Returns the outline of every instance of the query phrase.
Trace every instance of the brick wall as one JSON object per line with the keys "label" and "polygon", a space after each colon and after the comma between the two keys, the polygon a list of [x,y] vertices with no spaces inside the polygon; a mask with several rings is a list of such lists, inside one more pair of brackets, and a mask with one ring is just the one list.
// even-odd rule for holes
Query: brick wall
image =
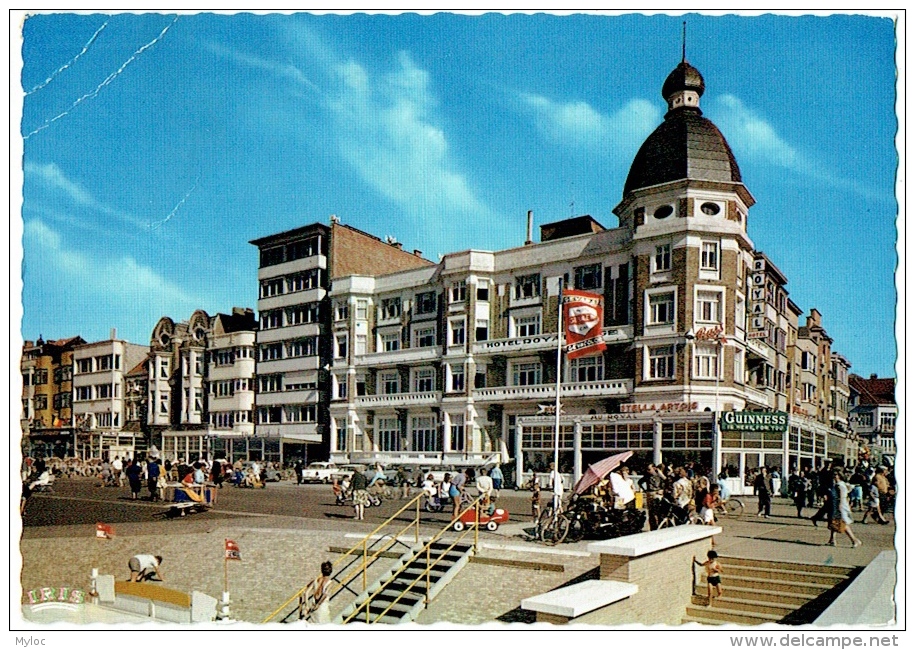
{"label": "brick wall", "polygon": [[422,267],[432,265],[432,262],[412,253],[404,251],[377,238],[352,228],[339,224],[334,224],[331,234],[331,279],[353,275],[377,275]]}
{"label": "brick wall", "polygon": [[632,558],[602,554],[600,566],[600,580],[615,580],[637,584],[640,590],[631,597],[569,621],[574,624],[609,625],[639,624],[652,625],[681,625],[691,598],[693,586],[693,576],[692,563],[693,557],[703,561],[710,546],[710,539],[704,539],[636,558]]}

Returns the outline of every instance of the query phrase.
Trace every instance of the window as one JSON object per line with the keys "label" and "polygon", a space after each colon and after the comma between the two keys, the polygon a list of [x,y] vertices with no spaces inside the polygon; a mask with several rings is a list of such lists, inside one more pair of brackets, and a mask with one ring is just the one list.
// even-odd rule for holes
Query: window
{"label": "window", "polygon": [[450,303],[461,303],[466,301],[466,281],[459,281],[451,285],[450,294]]}
{"label": "window", "polygon": [[315,302],[304,305],[298,305],[286,309],[286,324],[290,326],[317,322],[318,314],[318,306]]}
{"label": "window", "polygon": [[517,363],[512,365],[512,385],[517,386],[524,386],[537,385],[541,383],[541,364],[536,361],[531,363]]}
{"label": "window", "polygon": [[316,255],[319,253],[319,241],[318,237],[312,237],[305,240],[291,243],[286,246],[286,260],[290,261]]}
{"label": "window", "polygon": [[[76,361],[77,369],[77,373],[88,373],[92,372],[92,359],[79,359]],[[37,379],[39,375],[39,373],[43,371],[40,369],[36,371],[36,384],[38,383]]]}
{"label": "window", "polygon": [[214,363],[218,366],[234,365],[235,358],[234,349],[223,349],[215,352],[214,359]]}
{"label": "window", "polygon": [[479,342],[488,340],[488,320],[478,319],[475,325],[475,340]]}
{"label": "window", "polygon": [[356,320],[367,320],[368,301],[363,299],[356,300]]}
{"label": "window", "polygon": [[381,334],[382,350],[388,352],[396,351],[400,349],[401,337],[399,332]]}
{"label": "window", "polygon": [[434,390],[434,370],[430,368],[424,368],[422,369],[418,369],[414,372],[413,381],[413,392],[430,392]]}
{"label": "window", "polygon": [[106,355],[104,356],[99,356],[95,358],[96,371],[104,371],[112,369],[112,360],[110,355]]}
{"label": "window", "polygon": [[48,401],[46,395],[35,395],[35,410],[46,410],[48,406]]}
{"label": "window", "polygon": [[278,424],[282,422],[283,407],[277,406],[271,406],[265,407],[263,406],[258,408],[258,423],[263,424],[267,424],[274,423]]}
{"label": "window", "polygon": [[379,418],[376,420],[377,442],[380,451],[400,451],[400,430],[398,418]]}
{"label": "window", "polygon": [[261,321],[260,325],[262,330],[272,329],[282,327],[283,323],[283,315],[282,310],[276,309],[278,310],[270,310],[261,313]]}
{"label": "window", "polygon": [[199,413],[203,411],[203,392],[202,388],[194,388],[194,401],[193,410],[195,413]]}
{"label": "window", "polygon": [[367,336],[364,334],[357,334],[355,337],[355,342],[354,351],[355,355],[362,355],[366,354],[367,350]]}
{"label": "window", "polygon": [[392,394],[396,394],[400,392],[399,383],[399,375],[397,371],[386,371],[381,373],[381,379],[380,383],[382,390],[382,394],[388,395]]}
{"label": "window", "polygon": [[515,288],[515,299],[535,298],[540,296],[540,274],[532,274],[530,275],[520,276],[516,277]]}
{"label": "window", "polygon": [[656,272],[669,271],[671,267],[671,248],[670,244],[656,245],[653,260],[653,271]]}
{"label": "window", "polygon": [[347,348],[348,338],[347,334],[339,334],[335,336],[335,358],[347,358]]}
{"label": "window", "polygon": [[604,361],[603,356],[598,356],[584,357],[571,360],[569,364],[569,376],[566,382],[588,382],[599,381],[603,379],[604,369]]}
{"label": "window", "polygon": [[105,399],[113,397],[113,390],[112,385],[108,384],[102,384],[95,386],[96,399]]}
{"label": "window", "polygon": [[487,302],[489,299],[489,286],[488,282],[482,282],[477,285],[476,293],[478,301]]}
{"label": "window", "polygon": [[735,348],[734,355],[734,378],[737,383],[745,383],[744,356],[744,351],[738,348]]}
{"label": "window", "polygon": [[596,289],[602,287],[602,268],[600,263],[575,268],[574,272],[575,288],[582,290]]}
{"label": "window", "polygon": [[434,417],[430,416],[415,416],[411,418],[411,449],[414,451],[441,451]]}
{"label": "window", "polygon": [[816,397],[816,385],[808,383],[803,383],[803,401],[808,402],[814,402]]}
{"label": "window", "polygon": [[658,346],[649,348],[649,379],[666,379],[673,378],[674,372],[674,350],[673,346]]}
{"label": "window", "polygon": [[703,213],[710,216],[714,216],[718,214],[721,208],[718,204],[710,202],[705,202],[701,204],[700,208]]}
{"label": "window", "polygon": [[890,431],[894,429],[895,425],[896,417],[894,413],[890,412],[880,412],[880,426],[881,430],[886,431]]}
{"label": "window", "polygon": [[290,341],[287,345],[287,358],[313,356],[317,355],[317,339],[313,337]]}
{"label": "window", "polygon": [[282,359],[283,351],[283,344],[278,342],[278,343],[265,344],[260,346],[260,361],[269,361]]}
{"label": "window", "polygon": [[260,283],[260,296],[262,299],[280,295],[284,293],[284,282],[282,278],[272,278],[274,279],[265,280]]}
{"label": "window", "polygon": [[158,411],[160,415],[168,415],[169,411],[169,393],[165,392],[159,392],[159,398]]}
{"label": "window", "polygon": [[[225,381],[220,381],[214,382],[211,386],[211,390],[215,395],[217,397],[229,397],[234,395],[234,382],[230,380]],[[261,377],[262,385],[265,378],[266,377]],[[278,382],[279,376],[275,376]],[[275,389],[279,391],[279,388]]]}
{"label": "window", "polygon": [[718,270],[718,242],[703,242],[701,249],[701,257],[700,268],[704,270]]}
{"label": "window", "polygon": [[465,447],[465,436],[464,415],[460,413],[450,415],[450,446],[452,451],[464,451]]}
{"label": "window", "polygon": [[381,320],[401,317],[401,299],[398,297],[391,298],[383,299],[381,303]]}
{"label": "window", "polygon": [[814,372],[816,371],[816,355],[812,353],[805,351],[801,351],[801,365],[802,369],[807,371]]}
{"label": "window", "polygon": [[75,391],[76,397],[75,396],[76,401],[87,401],[92,399],[91,392],[91,387],[87,386],[79,386],[81,387],[76,387]]}
{"label": "window", "polygon": [[311,405],[297,404],[295,405],[287,405],[284,407],[285,415],[285,421],[293,423],[298,422],[316,422],[316,405]]}
{"label": "window", "polygon": [[260,250],[260,267],[264,267],[276,265],[282,263],[284,260],[284,252],[282,246]]}
{"label": "window", "polygon": [[336,428],[336,450],[341,451],[347,451],[347,423],[346,418],[335,418]]}
{"label": "window", "polygon": [[668,217],[673,214],[673,207],[670,205],[663,205],[656,209],[653,215],[656,219],[663,219]]}
{"label": "window", "polygon": [[217,412],[210,414],[210,424],[216,428],[225,429],[231,429],[235,421],[234,412]]}
{"label": "window", "polygon": [[695,355],[695,378],[719,378],[719,349],[717,345],[699,344],[694,345]]}
{"label": "window", "polygon": [[336,321],[342,321],[348,319],[348,311],[349,313],[348,303],[345,301],[340,301],[335,304],[335,308],[334,312]]}
{"label": "window", "polygon": [[451,378],[450,389],[454,392],[462,392],[465,388],[465,374],[463,365],[453,365],[450,367],[451,371]]}
{"label": "window", "polygon": [[699,291],[697,297],[696,320],[704,322],[709,322],[720,323],[720,302],[721,296],[719,292]]}
{"label": "window", "polygon": [[431,314],[436,313],[436,295],[433,291],[416,294],[415,299],[414,311],[416,315]]}
{"label": "window", "polygon": [[53,400],[53,404],[55,409],[65,409],[70,407],[72,398],[69,392],[59,393],[54,395]]}
{"label": "window", "polygon": [[649,296],[649,325],[664,324],[668,324],[673,323],[674,317],[674,292],[666,292]]}
{"label": "window", "polygon": [[336,397],[340,399],[345,399],[347,396],[347,382],[345,376],[340,377],[335,375],[336,391]]}
{"label": "window", "polygon": [[534,336],[540,334],[540,330],[541,318],[539,313],[537,314],[516,317],[514,320],[515,326],[515,337],[525,337]]}
{"label": "window", "polygon": [[[48,370],[44,368],[35,370],[35,385],[43,385],[48,383]],[[86,360],[91,364],[91,360]]]}
{"label": "window", "polygon": [[423,327],[418,327],[414,329],[414,339],[413,346],[418,348],[425,347],[431,347],[435,345],[435,326],[425,326]]}
{"label": "window", "polygon": [[198,353],[194,358],[194,374],[201,377],[204,373],[204,358],[203,353]]}
{"label": "window", "polygon": [[451,334],[450,337],[450,344],[454,346],[463,346],[465,342],[465,320],[463,319],[450,321]]}

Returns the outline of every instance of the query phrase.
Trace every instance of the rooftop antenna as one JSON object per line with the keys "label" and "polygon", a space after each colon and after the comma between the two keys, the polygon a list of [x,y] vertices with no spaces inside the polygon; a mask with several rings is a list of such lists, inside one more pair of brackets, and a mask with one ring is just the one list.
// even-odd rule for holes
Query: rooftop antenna
{"label": "rooftop antenna", "polygon": [[686,55],[685,57],[686,49],[686,21],[683,21],[682,28],[682,62],[686,62]]}

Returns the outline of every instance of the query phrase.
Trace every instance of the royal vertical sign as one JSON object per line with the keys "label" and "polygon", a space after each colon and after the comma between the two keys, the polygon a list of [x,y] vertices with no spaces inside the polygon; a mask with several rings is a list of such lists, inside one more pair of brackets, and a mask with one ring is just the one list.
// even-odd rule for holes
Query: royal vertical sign
{"label": "royal vertical sign", "polygon": [[603,322],[603,299],[602,295],[576,290],[564,290],[562,296],[563,321],[565,326],[566,348],[567,358],[572,359],[599,354],[607,348],[603,340],[602,326]]}

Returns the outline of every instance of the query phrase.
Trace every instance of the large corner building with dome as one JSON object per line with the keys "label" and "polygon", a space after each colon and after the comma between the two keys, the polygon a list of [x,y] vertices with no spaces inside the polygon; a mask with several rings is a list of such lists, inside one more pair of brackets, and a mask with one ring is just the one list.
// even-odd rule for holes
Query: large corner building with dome
{"label": "large corner building with dome", "polygon": [[[760,465],[783,468],[813,466],[828,458],[855,460],[858,454],[848,426],[848,362],[832,350],[819,312],[812,308],[807,316],[788,296],[787,279],[769,256],[756,249],[747,231],[755,199],[742,180],[739,166],[724,136],[699,108],[705,85],[702,75],[684,59],[669,75],[661,88],[668,112],[636,154],[614,213],[619,225],[610,229],[587,215],[540,225],[540,242],[533,241],[532,215],[528,215],[528,241],[501,251],[467,250],[446,254],[440,261],[382,274],[335,273],[325,296],[326,327],[321,391],[324,397],[319,424],[331,461],[463,466],[507,462],[517,485],[533,471],[544,472],[553,455],[555,417],[548,412],[556,397],[559,285],[603,294],[603,355],[562,360],[560,467],[574,481],[588,464],[616,451],[633,450],[636,471],[649,462],[697,462],[718,474],[728,472],[738,490],[744,476]],[[261,251],[260,280],[270,275],[263,262],[274,239],[252,241]]]}

